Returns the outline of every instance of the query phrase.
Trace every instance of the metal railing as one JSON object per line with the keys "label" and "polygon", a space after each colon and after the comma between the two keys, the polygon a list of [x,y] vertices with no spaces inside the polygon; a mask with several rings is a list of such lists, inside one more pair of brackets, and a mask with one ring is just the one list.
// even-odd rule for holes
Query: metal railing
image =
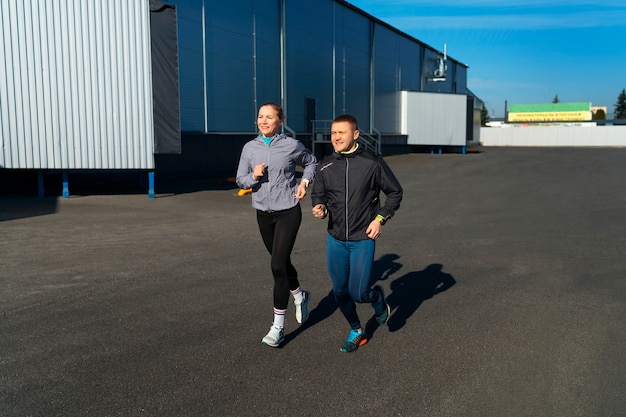
{"label": "metal railing", "polygon": [[284,123],[282,127],[283,129],[283,130],[288,132],[292,138],[297,139],[296,134],[296,132],[285,124]]}
{"label": "metal railing", "polygon": [[[312,120],[312,151],[315,156],[316,154],[316,145],[332,143],[331,140],[331,130],[332,120]],[[377,155],[381,155],[381,133],[375,129],[373,129],[373,133],[370,134],[360,131],[358,142],[366,149]]]}

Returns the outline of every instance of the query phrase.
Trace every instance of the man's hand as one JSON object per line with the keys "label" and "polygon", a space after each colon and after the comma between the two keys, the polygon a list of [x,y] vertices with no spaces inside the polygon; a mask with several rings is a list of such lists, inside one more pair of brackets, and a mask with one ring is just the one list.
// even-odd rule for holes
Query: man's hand
{"label": "man's hand", "polygon": [[312,208],[312,212],[313,216],[317,218],[322,219],[326,216],[327,212],[327,211],[326,207],[322,204],[318,204]]}
{"label": "man's hand", "polygon": [[381,234],[382,230],[382,226],[381,222],[377,220],[373,220],[368,227],[366,231],[366,233],[369,238],[374,240],[378,238]]}

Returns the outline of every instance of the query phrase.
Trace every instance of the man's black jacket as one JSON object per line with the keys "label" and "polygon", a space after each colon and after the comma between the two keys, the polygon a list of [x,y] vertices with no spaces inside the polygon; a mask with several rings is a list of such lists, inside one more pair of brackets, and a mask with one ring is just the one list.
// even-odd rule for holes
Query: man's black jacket
{"label": "man's black jacket", "polygon": [[[326,206],[329,215],[328,224],[328,232],[333,238],[344,241],[355,241],[367,239],[366,229],[379,213],[386,219],[391,218],[399,207],[402,199],[403,191],[401,186],[393,173],[383,159],[360,147],[352,153],[344,154],[335,152],[325,157],[318,167],[314,182],[311,196],[313,205],[322,204]],[[380,192],[385,193],[385,203],[381,208]]]}

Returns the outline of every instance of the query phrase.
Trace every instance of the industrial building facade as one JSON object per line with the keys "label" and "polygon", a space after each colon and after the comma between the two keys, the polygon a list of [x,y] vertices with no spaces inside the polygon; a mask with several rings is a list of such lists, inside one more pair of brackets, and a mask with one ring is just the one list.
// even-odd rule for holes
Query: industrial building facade
{"label": "industrial building facade", "polygon": [[351,113],[359,119],[362,129],[375,129],[383,133],[396,134],[401,132],[401,91],[437,92],[467,95],[467,66],[452,59],[447,59],[445,74],[436,74],[443,54],[343,1],[330,0],[171,0],[177,7],[179,22],[181,109],[183,131],[210,132],[255,131],[256,110],[261,103],[271,100],[282,104],[286,112],[288,128],[296,132],[310,132],[313,119],[331,119],[340,114]]}
{"label": "industrial building facade", "polygon": [[[473,96],[467,88],[467,66],[342,0],[215,0],[62,0],[51,2],[32,0],[7,0],[0,3],[2,38],[0,42],[0,169],[77,170],[155,170],[169,173],[179,171],[212,173],[233,171],[242,145],[256,133],[256,115],[259,105],[270,100],[282,104],[286,114],[285,130],[311,146],[315,121],[331,120],[339,114],[350,113],[358,118],[361,130],[382,136],[384,144],[462,144],[471,139],[476,112]],[[453,138],[412,138],[406,126],[449,123],[450,118],[458,118],[466,128],[454,130]],[[175,12],[175,18],[155,26],[155,13],[167,7]],[[435,93],[451,99],[452,107],[445,99],[419,98],[419,93]],[[155,38],[170,44],[175,47],[155,49]],[[426,112],[419,109],[437,102],[440,108]],[[165,146],[158,140],[165,135],[170,139]],[[162,80],[175,78],[173,87]]]}

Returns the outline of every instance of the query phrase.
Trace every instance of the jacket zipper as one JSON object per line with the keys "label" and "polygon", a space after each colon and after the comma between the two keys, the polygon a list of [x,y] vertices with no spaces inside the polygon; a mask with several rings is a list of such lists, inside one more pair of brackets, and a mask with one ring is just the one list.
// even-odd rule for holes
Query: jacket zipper
{"label": "jacket zipper", "polygon": [[345,231],[346,241],[350,240],[349,239],[349,232],[348,215],[349,209],[348,211],[349,191],[349,159],[345,158],[346,163],[345,180],[345,214],[344,212],[345,220]]}
{"label": "jacket zipper", "polygon": [[266,211],[269,212],[271,211],[271,186],[269,166],[271,157],[271,147],[272,143],[270,141],[270,145],[267,146],[266,159],[267,184],[266,189]]}

